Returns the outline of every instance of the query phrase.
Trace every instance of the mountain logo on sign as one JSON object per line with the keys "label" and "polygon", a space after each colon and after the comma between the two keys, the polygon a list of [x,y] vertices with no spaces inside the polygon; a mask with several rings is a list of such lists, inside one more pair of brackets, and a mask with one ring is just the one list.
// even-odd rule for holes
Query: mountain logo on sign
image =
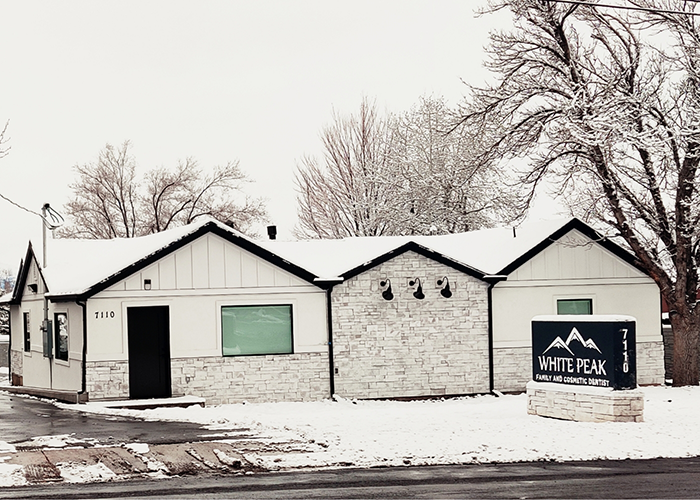
{"label": "mountain logo on sign", "polygon": [[575,355],[569,346],[574,340],[579,342],[583,347],[594,350],[602,354],[599,348],[591,338],[585,340],[577,329],[574,327],[565,342],[560,336],[557,336],[551,344],[544,350],[542,354],[546,353],[550,350],[555,348],[559,349],[563,349],[570,353],[573,357]]}

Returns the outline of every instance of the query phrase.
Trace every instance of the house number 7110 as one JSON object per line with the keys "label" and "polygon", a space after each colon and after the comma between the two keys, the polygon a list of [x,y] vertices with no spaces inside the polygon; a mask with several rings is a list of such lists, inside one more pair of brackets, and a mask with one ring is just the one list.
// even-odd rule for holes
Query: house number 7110
{"label": "house number 7110", "polygon": [[623,346],[623,363],[622,367],[623,373],[629,373],[629,361],[628,346],[628,342],[627,337],[628,329],[620,329],[623,334],[623,338],[622,342]]}
{"label": "house number 7110", "polygon": [[115,316],[115,312],[113,311],[96,311],[95,314],[95,318],[98,319],[114,318]]}

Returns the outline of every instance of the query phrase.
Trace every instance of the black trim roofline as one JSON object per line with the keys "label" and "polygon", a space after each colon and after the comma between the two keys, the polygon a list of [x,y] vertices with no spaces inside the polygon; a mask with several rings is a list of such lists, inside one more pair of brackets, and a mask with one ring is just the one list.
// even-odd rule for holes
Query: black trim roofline
{"label": "black trim roofline", "polygon": [[30,240],[24,260],[20,262],[20,267],[17,280],[13,291],[12,298],[9,303],[11,305],[20,305],[23,297],[23,292],[27,282],[28,274],[32,261],[35,262],[39,271],[39,275],[43,284],[45,291],[44,295],[48,295],[48,286],[44,277],[41,266],[39,265],[35,255],[31,241]]}
{"label": "black trim roofline", "polygon": [[208,233],[213,233],[249,252],[321,289],[325,289],[324,283],[315,281],[318,277],[312,273],[288,261],[245,238],[234,234],[222,228],[216,222],[207,222],[195,231],[165,246],[97,283],[82,293],[67,295],[58,295],[50,297],[52,302],[75,301],[83,301],[152,264],[167,255],[183,247]]}
{"label": "black trim roofline", "polygon": [[496,274],[507,275],[511,273],[565,235],[573,230],[577,230],[622,260],[648,276],[648,272],[643,268],[637,258],[631,253],[602,235],[588,225],[577,218],[573,218],[568,222],[549,236],[513,261]]}
{"label": "black trim roofline", "polygon": [[472,267],[451,259],[440,253],[425,247],[413,241],[410,241],[402,245],[371,260],[342,274],[341,277],[346,280],[356,276],[370,269],[386,262],[408,251],[412,251],[440,263],[448,266],[480,280],[487,281],[485,278],[486,274]]}

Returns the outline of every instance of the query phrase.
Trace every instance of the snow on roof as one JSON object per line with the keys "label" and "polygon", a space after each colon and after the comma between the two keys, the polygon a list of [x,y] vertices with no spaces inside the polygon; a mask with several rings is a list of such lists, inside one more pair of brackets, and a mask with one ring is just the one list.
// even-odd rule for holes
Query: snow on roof
{"label": "snow on roof", "polygon": [[80,294],[129,266],[175,243],[200,229],[204,225],[211,222],[239,237],[249,238],[210,217],[201,217],[188,225],[145,236],[133,238],[119,238],[104,240],[69,239],[65,238],[48,240],[47,267],[42,270],[51,296]]}
{"label": "snow on roof", "polygon": [[566,224],[571,219],[563,219],[523,224],[515,230],[509,227],[482,230],[465,233],[435,236],[405,236],[359,237],[331,240],[312,240],[288,242],[273,240],[253,240],[210,217],[202,217],[189,225],[138,238],[120,238],[105,240],[53,239],[48,242],[48,265],[43,271],[51,296],[82,294],[113,275],[194,233],[208,223],[214,223],[220,228],[248,241],[309,272],[321,280],[332,280],[410,242],[416,243],[443,256],[488,275],[495,274],[540,243]]}
{"label": "snow on roof", "polygon": [[332,240],[311,240],[296,242],[271,241],[257,242],[260,246],[324,279],[331,279],[369,262],[411,241],[460,263],[478,270],[488,275],[496,274],[512,262],[543,241],[572,219],[557,219],[559,220],[533,222],[523,224],[514,231],[511,227],[488,229],[456,234],[433,236],[402,236],[356,237]]}

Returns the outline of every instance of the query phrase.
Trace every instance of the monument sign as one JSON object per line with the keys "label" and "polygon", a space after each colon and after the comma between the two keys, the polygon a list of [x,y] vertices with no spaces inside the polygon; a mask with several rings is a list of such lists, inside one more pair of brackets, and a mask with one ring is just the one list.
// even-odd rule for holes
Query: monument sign
{"label": "monument sign", "polygon": [[549,382],[561,384],[619,389],[636,389],[636,352],[635,321],[633,317],[623,316],[568,315],[535,317],[532,322],[533,380],[537,382]]}

